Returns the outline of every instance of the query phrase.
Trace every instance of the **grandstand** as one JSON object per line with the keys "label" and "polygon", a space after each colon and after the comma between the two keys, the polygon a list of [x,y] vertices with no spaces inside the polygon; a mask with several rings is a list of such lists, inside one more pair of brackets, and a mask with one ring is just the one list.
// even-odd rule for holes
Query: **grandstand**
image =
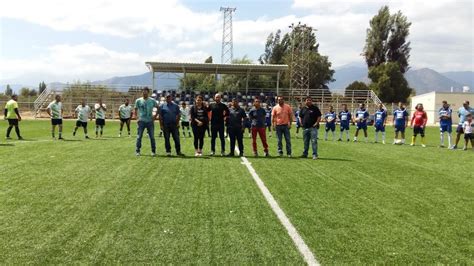
{"label": "grandstand", "polygon": [[[232,98],[237,98],[242,107],[251,106],[256,97],[261,98],[264,103],[271,106],[275,105],[275,99],[278,94],[285,97],[288,103],[295,107],[308,95],[296,95],[287,88],[280,88],[280,76],[288,69],[287,65],[234,64],[208,64],[186,63],[152,62],[145,62],[153,75],[149,86],[153,91],[153,97],[160,102],[164,102],[164,94],[171,93],[176,103],[185,102],[189,105],[193,105],[196,95],[202,95],[205,101],[212,103],[214,94],[218,91],[199,91],[184,84],[185,89],[175,88],[169,88],[161,90],[156,90],[156,84],[159,83],[157,72],[166,73],[181,73],[185,76],[189,73],[198,73],[213,74],[217,77],[224,74],[246,75],[246,82],[251,75],[263,75],[276,76],[276,84],[274,88],[250,88],[247,81],[244,89],[235,91],[222,91],[223,101],[226,105]],[[85,84],[67,84],[67,85],[48,88],[37,98],[34,104],[35,117],[44,117],[47,105],[54,99],[55,94],[61,95],[63,99],[64,117],[72,117],[75,108],[84,98],[89,105],[95,103],[100,97],[108,107],[107,118],[117,119],[117,110],[125,98],[130,99],[132,104],[136,98],[141,97],[141,89],[145,86]],[[373,113],[381,101],[372,90],[346,91],[342,94],[334,94],[322,89],[310,89],[309,94],[324,113],[328,110],[331,104],[337,113],[340,109],[342,104],[346,104],[350,110],[356,109],[359,103],[365,103],[369,111]]]}

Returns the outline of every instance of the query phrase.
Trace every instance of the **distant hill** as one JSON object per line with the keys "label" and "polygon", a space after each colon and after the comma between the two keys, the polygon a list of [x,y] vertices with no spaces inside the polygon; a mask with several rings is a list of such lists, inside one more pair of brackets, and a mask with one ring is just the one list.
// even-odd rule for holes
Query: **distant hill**
{"label": "distant hill", "polygon": [[468,86],[472,89],[470,90],[474,90],[474,71],[462,71],[458,72],[446,72],[440,73],[444,76],[445,76],[450,79],[455,81],[460,84],[464,86]]}
{"label": "distant hill", "polygon": [[454,81],[431,69],[427,68],[423,68],[421,69],[413,70],[409,70],[405,75],[406,78],[410,86],[416,90],[416,94],[421,94],[433,91],[445,92],[449,92],[452,86],[456,91],[461,91],[462,85]]}
{"label": "distant hill", "polygon": [[[471,89],[474,88],[474,72],[467,71],[461,72],[447,72],[443,74],[428,68],[423,68],[419,69],[411,69],[404,75],[411,87],[415,89],[417,94],[421,94],[433,91],[449,92],[453,86],[454,91],[460,92],[463,85],[468,85]],[[329,88],[334,92],[338,92],[342,91],[350,84],[355,81],[361,81],[368,84],[370,81],[367,76],[368,70],[365,64],[357,63],[353,63],[336,68],[335,71],[334,77],[337,81],[329,83]]]}
{"label": "distant hill", "polygon": [[[114,77],[109,79],[98,81],[91,82],[92,84],[115,85],[125,85],[150,86],[151,88],[152,80],[152,72],[146,72],[146,73],[138,75],[118,77]],[[166,73],[155,73],[155,84],[156,88],[161,89],[166,89],[170,88],[175,89],[179,87],[179,76],[174,74]]]}

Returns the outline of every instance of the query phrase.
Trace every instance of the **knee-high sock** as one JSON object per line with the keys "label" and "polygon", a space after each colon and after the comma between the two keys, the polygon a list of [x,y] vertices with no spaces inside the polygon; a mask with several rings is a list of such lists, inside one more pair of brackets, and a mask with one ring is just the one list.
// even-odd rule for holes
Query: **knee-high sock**
{"label": "knee-high sock", "polygon": [[444,145],[444,134],[442,131],[440,134],[440,145]]}

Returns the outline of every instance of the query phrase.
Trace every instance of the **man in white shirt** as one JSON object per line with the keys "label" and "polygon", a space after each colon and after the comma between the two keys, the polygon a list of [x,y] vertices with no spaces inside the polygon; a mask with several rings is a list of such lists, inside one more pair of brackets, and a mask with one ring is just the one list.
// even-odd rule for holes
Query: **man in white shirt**
{"label": "man in white shirt", "polygon": [[100,136],[101,138],[103,134],[103,129],[105,125],[105,119],[107,108],[106,110],[106,105],[103,103],[101,97],[98,101],[98,103],[96,103],[94,109],[95,109],[96,125],[96,138],[98,138],[99,136],[99,128],[100,130]]}
{"label": "man in white shirt", "polygon": [[51,117],[52,131],[52,138],[55,139],[55,129],[57,125],[58,127],[59,140],[63,140],[62,135],[62,119],[63,109],[61,101],[61,96],[56,94],[55,99],[55,100],[48,105],[47,110],[48,115]]}
{"label": "man in white shirt", "polygon": [[180,108],[180,120],[183,133],[183,136],[186,137],[186,130],[187,132],[189,137],[191,137],[190,126],[190,108],[185,104],[187,103],[183,102]]}
{"label": "man in white shirt", "polygon": [[87,139],[89,139],[87,129],[87,121],[91,114],[91,109],[86,103],[84,99],[81,101],[81,105],[76,106],[75,113],[77,118],[76,125],[73,132],[73,136],[75,136],[77,131],[79,127],[83,127],[84,132],[86,140]]}
{"label": "man in white shirt", "polygon": [[126,99],[122,105],[119,108],[120,126],[120,130],[119,137],[121,137],[124,124],[128,125],[127,126],[128,134],[129,138],[131,136],[130,131],[130,124],[132,113],[132,108],[129,103],[129,99]]}

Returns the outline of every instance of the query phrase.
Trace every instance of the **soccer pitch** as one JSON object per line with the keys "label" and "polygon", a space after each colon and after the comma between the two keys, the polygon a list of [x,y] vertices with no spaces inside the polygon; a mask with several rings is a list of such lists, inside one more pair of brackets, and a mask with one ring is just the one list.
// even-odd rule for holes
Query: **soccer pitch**
{"label": "soccer pitch", "polygon": [[[73,120],[65,122],[64,141],[51,141],[49,121],[25,121],[20,124],[24,141],[0,140],[0,264],[131,263],[190,264],[305,264],[303,258],[265,199],[240,158],[209,157],[195,158],[191,138],[181,138],[182,150],[188,157],[164,157],[164,139],[156,137],[158,157],[150,157],[149,141],[144,137],[141,158],[134,155],[135,138],[118,137],[118,123],[107,121],[104,138],[85,140],[81,129],[72,138]],[[439,128],[427,128],[427,148],[418,146],[364,143],[321,141],[323,133],[320,129],[319,160],[296,158],[302,153],[303,141],[292,133],[293,158],[254,158],[251,154],[251,141],[245,132],[245,155],[317,259],[322,264],[373,264],[377,263],[400,264],[474,264],[474,186],[473,171],[474,153],[470,151],[439,149]],[[276,156],[276,139],[269,137],[270,155]],[[388,125],[387,143],[392,143],[393,129]],[[204,155],[209,153],[210,139],[205,137]],[[373,142],[373,128],[369,128],[369,140]],[[407,129],[407,141],[412,131]],[[4,122],[0,128],[4,135]],[[137,132],[133,123],[133,136]],[[91,124],[88,131],[94,132]]]}

